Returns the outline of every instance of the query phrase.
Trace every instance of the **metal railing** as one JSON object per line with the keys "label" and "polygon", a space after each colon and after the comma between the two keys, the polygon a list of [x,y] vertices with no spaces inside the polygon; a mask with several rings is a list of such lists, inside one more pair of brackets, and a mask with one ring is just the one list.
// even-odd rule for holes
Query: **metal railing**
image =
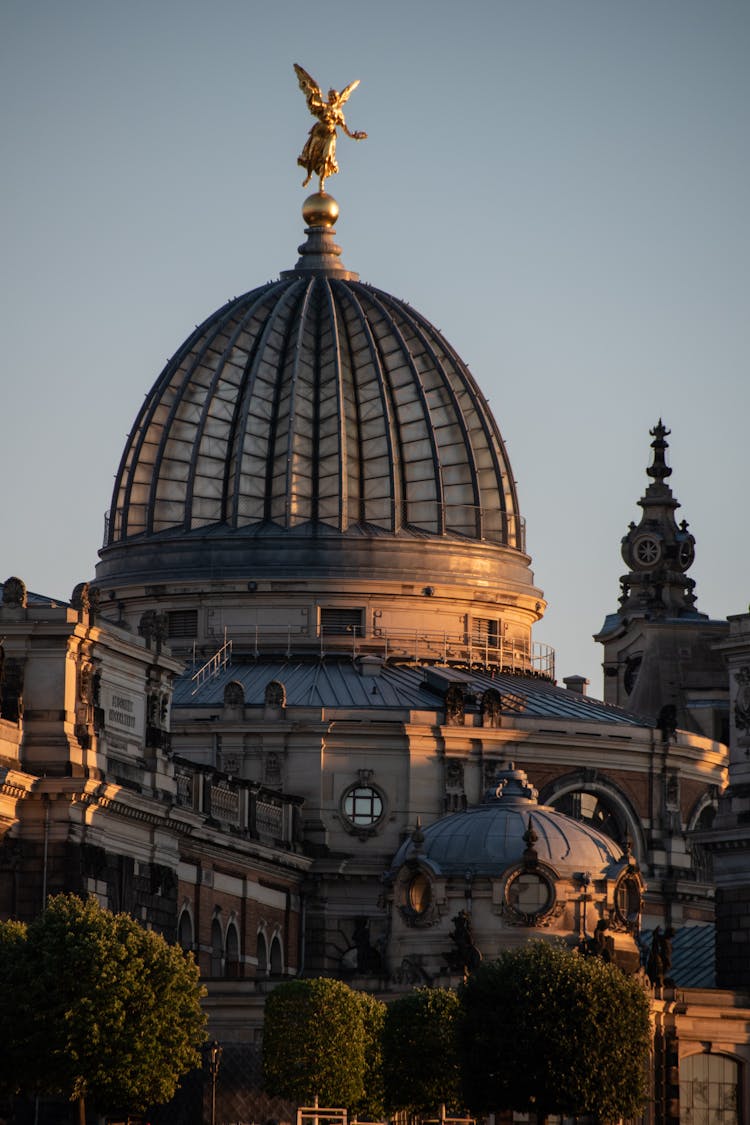
{"label": "metal railing", "polygon": [[[465,632],[453,633],[420,629],[400,630],[378,627],[370,633],[353,624],[344,631],[335,627],[329,630],[321,626],[315,636],[302,632],[299,624],[265,628],[255,625],[249,650],[256,659],[270,652],[282,654],[288,659],[294,655],[316,649],[321,659],[347,651],[354,658],[364,655],[376,656],[385,661],[406,661],[422,664],[440,664],[468,667],[479,667],[519,674],[533,675],[551,680],[555,679],[555,649],[547,644],[514,639],[473,636]],[[218,652],[196,675],[193,680],[218,658]]]}
{"label": "metal railing", "polygon": [[357,638],[359,652],[376,653],[379,645],[384,659],[410,659],[418,663],[436,663],[487,667],[518,674],[529,673],[554,680],[555,673],[555,650],[544,643],[501,638],[478,638],[462,633],[453,634],[446,632],[422,630],[418,629],[402,631],[380,628],[373,637]]}
{"label": "metal railing", "polygon": [[224,642],[220,649],[194,673],[191,679],[192,688],[191,695],[195,695],[202,685],[219,674],[231,662],[233,644],[231,640],[227,640],[227,632],[225,627],[224,634]]}

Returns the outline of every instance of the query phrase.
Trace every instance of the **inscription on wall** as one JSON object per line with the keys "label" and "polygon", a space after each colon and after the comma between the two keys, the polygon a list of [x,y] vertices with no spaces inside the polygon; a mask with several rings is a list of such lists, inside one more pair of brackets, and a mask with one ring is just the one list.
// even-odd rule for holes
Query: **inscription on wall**
{"label": "inscription on wall", "polygon": [[103,696],[105,727],[112,731],[124,732],[134,737],[142,738],[144,730],[144,712],[145,704],[143,696],[133,695],[119,686],[103,685]]}

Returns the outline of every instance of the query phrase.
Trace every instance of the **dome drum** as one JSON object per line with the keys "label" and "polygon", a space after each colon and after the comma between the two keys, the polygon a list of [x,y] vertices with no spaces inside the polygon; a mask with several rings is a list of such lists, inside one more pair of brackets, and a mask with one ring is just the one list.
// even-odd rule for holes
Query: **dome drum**
{"label": "dome drum", "polygon": [[[124,567],[117,575],[117,585],[108,583],[109,558],[100,566],[99,579],[103,605],[116,604],[134,631],[157,596],[160,612],[166,616],[165,635],[173,652],[209,658],[227,637],[233,641],[235,655],[290,651],[313,656],[339,651],[351,657],[371,652],[383,659],[406,659],[468,666],[479,665],[553,677],[553,655],[549,647],[532,642],[530,630],[542,611],[541,593],[525,586],[516,551],[507,551],[507,573],[497,565],[503,558],[497,550],[483,553],[480,544],[461,544],[460,553],[442,542],[431,558],[445,560],[445,574],[435,565],[425,572],[418,541],[385,542],[357,537],[316,550],[314,543],[292,537],[261,541],[265,567],[259,566],[254,552],[250,566],[236,539],[226,538],[224,558],[199,549],[191,556],[183,539],[174,543],[174,560],[150,541],[125,556],[126,566],[141,558],[143,569],[124,586]],[[487,582],[488,568],[496,582]]]}

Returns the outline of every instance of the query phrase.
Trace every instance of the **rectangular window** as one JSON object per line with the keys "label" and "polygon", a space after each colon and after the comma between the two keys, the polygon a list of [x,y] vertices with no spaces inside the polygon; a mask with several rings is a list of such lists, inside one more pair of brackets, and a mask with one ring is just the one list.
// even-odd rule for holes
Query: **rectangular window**
{"label": "rectangular window", "polygon": [[352,636],[362,636],[364,625],[364,609],[358,608],[320,607],[320,631],[323,636],[345,635]]}

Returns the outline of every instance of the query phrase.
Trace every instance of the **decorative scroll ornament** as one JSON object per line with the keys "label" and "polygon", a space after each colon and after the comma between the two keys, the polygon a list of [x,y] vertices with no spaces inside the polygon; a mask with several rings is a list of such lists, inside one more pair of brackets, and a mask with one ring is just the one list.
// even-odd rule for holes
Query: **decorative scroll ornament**
{"label": "decorative scroll ornament", "polygon": [[334,89],[329,89],[327,100],[323,98],[322,91],[315,81],[301,66],[294,64],[300,87],[304,93],[309,111],[317,120],[311,129],[302,152],[296,162],[307,171],[307,176],[302,186],[307,186],[313,175],[319,176],[319,191],[323,193],[326,178],[338,173],[339,169],[336,159],[337,128],[341,129],[350,139],[361,140],[367,137],[366,132],[351,132],[348,128],[341,108],[359,84],[359,79],[352,82],[341,92]]}

